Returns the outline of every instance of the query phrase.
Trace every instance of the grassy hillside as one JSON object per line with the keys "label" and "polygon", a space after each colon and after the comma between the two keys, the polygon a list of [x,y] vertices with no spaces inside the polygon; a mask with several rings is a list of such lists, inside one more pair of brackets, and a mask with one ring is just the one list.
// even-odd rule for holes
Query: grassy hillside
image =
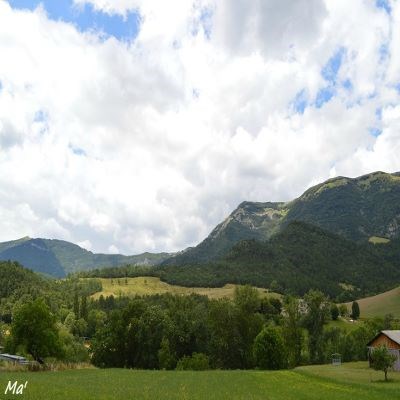
{"label": "grassy hillside", "polygon": [[400,399],[400,374],[390,373],[391,382],[385,383],[381,381],[384,374],[367,369],[366,363],[350,363],[339,367],[325,366],[305,367],[290,371],[211,371],[197,372],[121,370],[117,369],[93,370],[78,370],[48,373],[1,373],[0,378],[0,386],[3,392],[9,380],[28,384],[22,396],[25,400],[40,400],[44,399],[61,400],[67,399],[94,400],[146,399],[151,400],[181,400],[185,399],[198,400],[232,400],[241,399],[264,400],[338,400],[361,399],[365,400]]}
{"label": "grassy hillside", "polygon": [[[232,299],[236,285],[228,284],[220,288],[191,288],[173,285],[160,281],[160,279],[155,277],[138,277],[134,278],[106,279],[104,278],[100,279],[103,290],[93,295],[96,299],[103,295],[104,297],[112,295],[116,296],[123,295],[131,296],[140,295],[149,295],[169,293],[173,294],[188,295],[193,293],[207,296],[210,298],[221,298],[226,297]],[[269,292],[265,289],[258,288],[258,290],[261,296],[280,297],[278,294]]]}
{"label": "grassy hillside", "polygon": [[[382,317],[386,314],[393,314],[395,317],[400,318],[400,287],[396,288],[374,296],[364,298],[357,300],[360,307],[360,316],[363,318],[377,317],[376,316]],[[351,302],[346,304],[350,310]]]}

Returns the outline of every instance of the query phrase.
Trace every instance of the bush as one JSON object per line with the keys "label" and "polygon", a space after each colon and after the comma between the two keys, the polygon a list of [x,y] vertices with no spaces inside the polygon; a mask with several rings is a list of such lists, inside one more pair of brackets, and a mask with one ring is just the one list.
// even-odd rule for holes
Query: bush
{"label": "bush", "polygon": [[334,304],[331,307],[330,311],[331,313],[331,317],[333,321],[334,319],[334,321],[338,319],[340,313],[339,309],[336,304]]}
{"label": "bush", "polygon": [[195,370],[197,371],[202,370],[206,370],[210,369],[209,363],[209,359],[205,354],[201,353],[193,353],[192,356],[185,356],[178,361],[177,365],[176,370]]}
{"label": "bush", "polygon": [[280,332],[276,328],[268,327],[264,327],[262,331],[257,336],[254,342],[253,350],[256,366],[261,369],[271,369],[273,370],[285,368],[287,364],[287,357],[283,338]]}

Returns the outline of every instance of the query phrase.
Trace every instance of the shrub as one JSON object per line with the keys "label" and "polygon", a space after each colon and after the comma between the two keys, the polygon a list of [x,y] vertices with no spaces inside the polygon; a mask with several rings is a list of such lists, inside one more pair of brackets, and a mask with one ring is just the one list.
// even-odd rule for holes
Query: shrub
{"label": "shrub", "polygon": [[287,364],[287,360],[285,347],[283,338],[279,331],[275,328],[269,327],[265,327],[257,336],[254,342],[253,350],[256,366],[262,369],[273,369],[273,370],[285,368]]}
{"label": "shrub", "polygon": [[185,356],[178,361],[177,365],[176,370],[206,370],[210,369],[209,364],[209,359],[205,354],[201,353],[193,353],[192,356]]}

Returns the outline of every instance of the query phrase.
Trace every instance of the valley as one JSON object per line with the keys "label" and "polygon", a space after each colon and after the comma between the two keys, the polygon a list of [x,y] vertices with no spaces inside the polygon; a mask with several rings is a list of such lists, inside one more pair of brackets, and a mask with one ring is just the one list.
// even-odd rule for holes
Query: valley
{"label": "valley", "polygon": [[[68,395],[82,399],[111,398],[128,394],[137,398],[249,398],[264,398],[267,391],[272,399],[344,399],[349,396],[374,400],[386,396],[395,399],[399,388],[399,374],[391,373],[391,382],[382,386],[382,374],[369,369],[366,363],[366,345],[379,331],[399,328],[400,314],[400,250],[399,217],[400,175],[377,172],[357,178],[338,177],[310,188],[298,198],[288,202],[243,202],[198,245],[176,253],[145,253],[134,256],[92,253],[72,243],[58,240],[24,238],[0,244],[0,284],[0,344],[7,353],[24,355],[41,373],[31,374],[22,366],[17,376],[30,381],[30,388],[23,397],[35,400],[40,398],[65,399],[63,386],[68,385]],[[0,361],[1,379],[7,379],[14,370],[5,361]],[[342,366],[331,367],[332,354],[341,353]],[[356,299],[361,315],[351,312]],[[95,391],[84,390],[87,382]],[[111,393],[115,381],[119,384]]]}

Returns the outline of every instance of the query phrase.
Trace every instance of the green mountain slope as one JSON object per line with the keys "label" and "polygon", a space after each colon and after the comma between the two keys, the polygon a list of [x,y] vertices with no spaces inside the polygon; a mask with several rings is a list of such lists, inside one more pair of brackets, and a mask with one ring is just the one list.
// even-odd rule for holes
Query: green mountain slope
{"label": "green mountain slope", "polygon": [[221,286],[227,283],[250,284],[284,292],[302,295],[311,288],[317,288],[339,300],[343,300],[383,291],[393,287],[400,279],[400,264],[394,265],[383,257],[374,245],[369,243],[359,244],[304,222],[292,222],[268,241],[247,240],[237,243],[226,256],[217,263],[193,266],[158,266],[156,270],[161,279],[169,283],[188,286]]}
{"label": "green mountain slope", "polygon": [[218,260],[232,248],[238,241],[249,239],[266,240],[292,221],[305,221],[354,241],[367,241],[370,237],[375,236],[392,239],[400,236],[400,173],[391,174],[380,172],[376,172],[356,178],[337,177],[315,186],[309,189],[297,199],[287,203],[260,203],[244,202],[224,221],[216,227],[206,239],[197,246],[180,253],[164,261],[164,265],[179,265],[203,263]]}
{"label": "green mountain slope", "polygon": [[0,260],[11,260],[19,262],[26,267],[38,272],[57,277],[61,277],[73,272],[91,269],[129,264],[138,265],[154,265],[171,256],[169,253],[161,253],[157,254],[145,253],[139,255],[127,256],[116,254],[96,254],[86,250],[70,242],[60,240],[38,239],[24,238],[15,241],[0,243]]}
{"label": "green mountain slope", "polygon": [[294,220],[302,220],[320,226],[325,229],[341,235],[349,239],[359,241],[366,240],[372,236],[391,238],[398,237],[400,233],[400,174],[389,174],[381,172],[377,172],[353,179],[340,177],[329,180],[308,190],[299,198],[289,204],[289,211],[283,223],[287,223]]}

